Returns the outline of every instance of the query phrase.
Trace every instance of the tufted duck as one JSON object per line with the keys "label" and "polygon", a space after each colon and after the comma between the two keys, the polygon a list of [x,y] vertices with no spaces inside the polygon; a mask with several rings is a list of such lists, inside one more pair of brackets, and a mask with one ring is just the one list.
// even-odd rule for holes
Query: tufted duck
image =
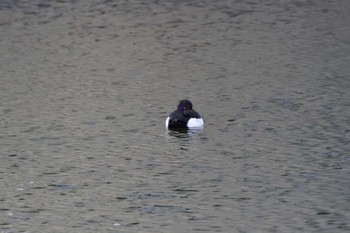
{"label": "tufted duck", "polygon": [[202,128],[204,124],[204,123],[199,113],[192,109],[192,105],[191,101],[185,99],[180,101],[177,107],[177,110],[174,110],[169,116],[166,120],[165,125],[167,129],[183,129]]}

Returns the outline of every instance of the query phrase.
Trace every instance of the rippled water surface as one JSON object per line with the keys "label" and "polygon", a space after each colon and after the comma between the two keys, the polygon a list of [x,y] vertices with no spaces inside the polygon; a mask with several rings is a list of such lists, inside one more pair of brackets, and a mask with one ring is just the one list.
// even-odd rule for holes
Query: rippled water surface
{"label": "rippled water surface", "polygon": [[[55,1],[2,0],[0,6],[0,232],[199,232],[350,232],[350,76],[350,0],[228,1],[174,1],[107,1],[59,0]],[[164,128],[164,120],[182,98],[191,98],[195,108],[205,119],[204,130],[191,132],[167,132]]]}

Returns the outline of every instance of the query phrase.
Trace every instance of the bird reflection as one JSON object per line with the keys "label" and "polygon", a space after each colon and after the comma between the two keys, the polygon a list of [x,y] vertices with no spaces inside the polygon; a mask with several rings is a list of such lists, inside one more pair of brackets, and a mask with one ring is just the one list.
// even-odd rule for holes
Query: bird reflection
{"label": "bird reflection", "polygon": [[203,129],[204,128],[198,128],[194,129],[175,129],[167,130],[166,133],[170,136],[176,137],[179,138],[191,138],[195,136],[200,133]]}

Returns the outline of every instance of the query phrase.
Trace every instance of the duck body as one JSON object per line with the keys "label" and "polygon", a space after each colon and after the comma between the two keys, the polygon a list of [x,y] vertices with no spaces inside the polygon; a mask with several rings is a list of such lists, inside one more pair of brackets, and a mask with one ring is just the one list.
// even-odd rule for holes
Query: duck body
{"label": "duck body", "polygon": [[202,128],[204,124],[203,120],[200,115],[199,113],[192,109],[192,103],[188,100],[181,100],[178,105],[177,109],[172,112],[168,117],[166,120],[165,125],[167,129],[185,129],[198,128]]}

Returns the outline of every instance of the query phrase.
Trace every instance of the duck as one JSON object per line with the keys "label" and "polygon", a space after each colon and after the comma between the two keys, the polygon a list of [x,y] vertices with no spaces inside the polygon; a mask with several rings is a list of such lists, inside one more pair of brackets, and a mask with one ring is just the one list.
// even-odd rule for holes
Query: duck
{"label": "duck", "polygon": [[166,129],[188,129],[203,128],[204,124],[204,122],[202,118],[198,112],[193,109],[192,101],[185,99],[184,100],[180,100],[178,104],[177,109],[170,113],[165,122],[165,125]]}

